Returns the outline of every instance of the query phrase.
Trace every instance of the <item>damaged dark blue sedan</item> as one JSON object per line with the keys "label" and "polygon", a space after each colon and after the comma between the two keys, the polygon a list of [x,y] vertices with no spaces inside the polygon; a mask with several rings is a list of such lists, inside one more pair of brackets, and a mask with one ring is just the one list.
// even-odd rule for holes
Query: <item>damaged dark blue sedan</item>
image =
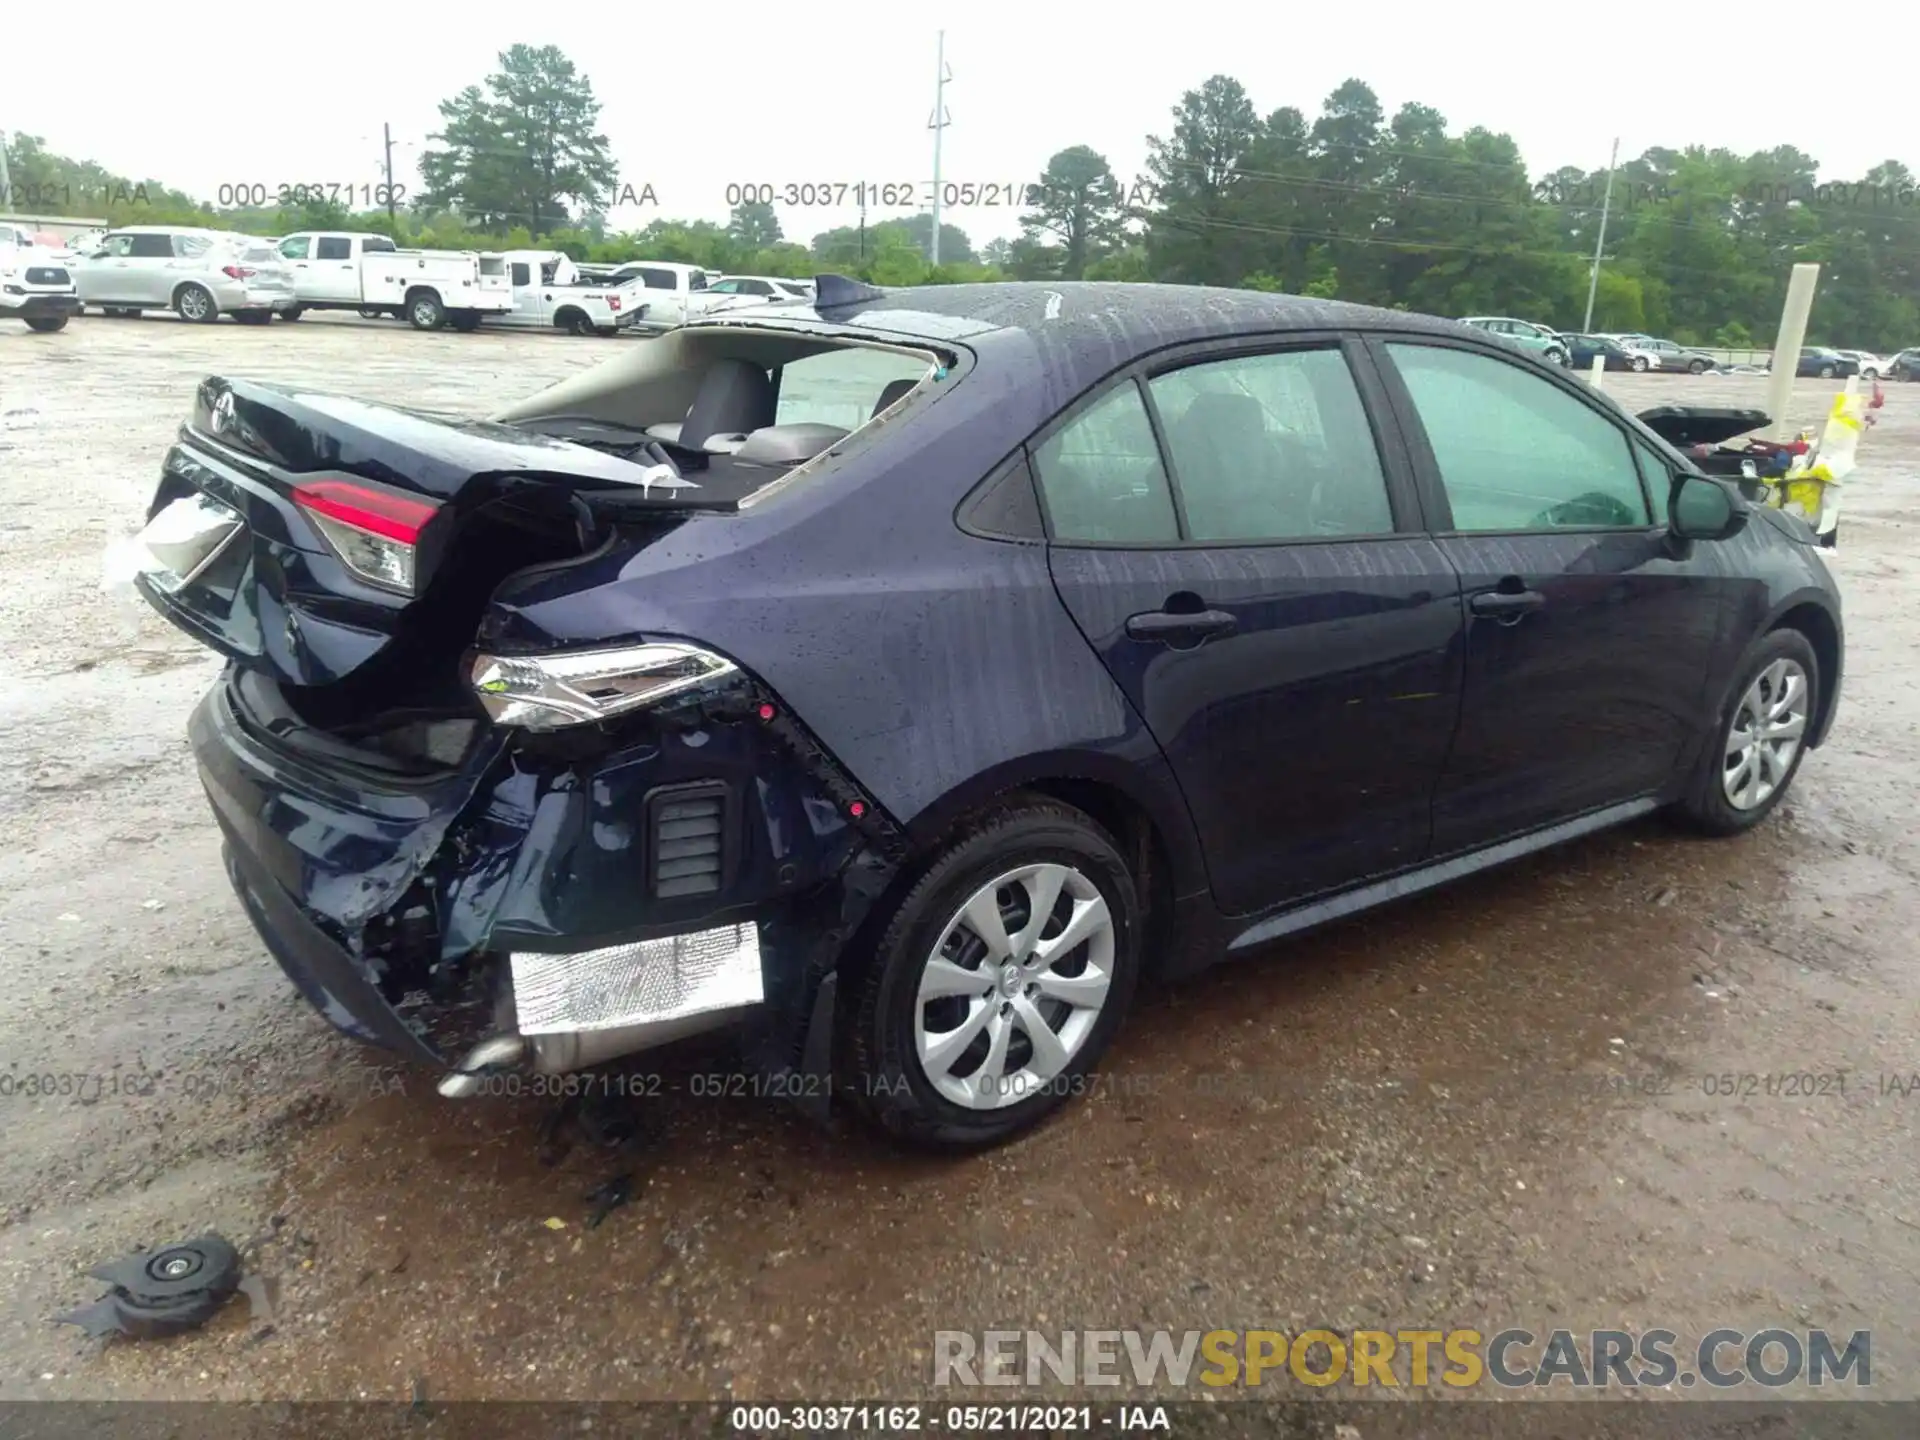
{"label": "damaged dark blue sedan", "polygon": [[716,1026],[737,1027],[768,1086],[821,1113],[845,1101],[902,1139],[971,1147],[1015,1133],[1085,1085],[1146,971],[1174,977],[1315,924],[1660,808],[1716,834],[1760,821],[1832,726],[1844,655],[1838,594],[1805,526],[1703,471],[1691,452],[1767,417],[1669,406],[1642,423],[1601,394],[1458,323],[1283,296],[1144,285],[960,286],[886,292],[823,276],[814,301],[720,313],[644,343],[483,423],[239,380],[209,379],[167,459],[144,536],[146,598],[231,663],[192,717],[191,738],[240,899],[292,981],[336,1027],[445,1070],[444,1094],[471,1094],[501,1070],[574,1071]]}

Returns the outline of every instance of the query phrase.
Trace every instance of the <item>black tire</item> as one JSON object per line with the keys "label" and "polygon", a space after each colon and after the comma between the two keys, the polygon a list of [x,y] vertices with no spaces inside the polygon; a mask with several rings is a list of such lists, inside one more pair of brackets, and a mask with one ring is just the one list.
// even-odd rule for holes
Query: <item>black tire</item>
{"label": "black tire", "polygon": [[1819,371],[1819,378],[1826,379],[1834,378],[1836,373],[1835,367],[1830,364],[1822,366]]}
{"label": "black tire", "polygon": [[65,328],[70,317],[64,313],[55,315],[25,318],[25,322],[30,330],[40,333],[55,333]]}
{"label": "black tire", "polygon": [[303,307],[296,305],[276,312],[282,321],[298,321],[304,313]]}
{"label": "black tire", "polygon": [[211,323],[217,319],[220,313],[216,302],[210,292],[201,285],[190,283],[180,287],[174,296],[173,307],[181,319],[196,323]]}
{"label": "black tire", "polygon": [[[1124,1018],[1139,970],[1140,913],[1133,877],[1111,838],[1083,812],[1039,796],[1014,795],[966,823],[951,836],[893,909],[871,955],[843,994],[838,1048],[856,1107],[888,1135],[914,1145],[949,1151],[975,1150],[999,1143],[1037,1123],[1082,1088]],[[926,1076],[913,1040],[920,981],[934,950],[969,898],[994,878],[1028,863],[1068,864],[1099,891],[1113,924],[1113,955],[1107,994],[1084,1039],[1063,1070],[1036,1093],[999,1108],[969,1109],[940,1094]]]}
{"label": "black tire", "polygon": [[[1738,668],[1717,712],[1712,734],[1683,795],[1671,808],[1672,817],[1693,830],[1713,836],[1730,836],[1752,828],[1772,812],[1788,792],[1806,751],[1805,736],[1810,734],[1820,706],[1823,681],[1812,645],[1801,631],[1785,628],[1768,632],[1757,641]],[[1746,694],[1764,669],[1783,659],[1797,663],[1807,676],[1806,727],[1786,768],[1770,794],[1758,804],[1744,810],[1733,805],[1725,795],[1724,770],[1733,724]]]}
{"label": "black tire", "polygon": [[1690,362],[1687,367],[1688,373],[1695,376],[1705,373],[1709,366],[1707,361],[1697,359]]}
{"label": "black tire", "polygon": [[1544,353],[1544,357],[1549,363],[1559,367],[1566,367],[1569,363],[1569,358],[1566,352],[1556,347],[1549,347]]}
{"label": "black tire", "polygon": [[406,317],[413,328],[426,331],[440,329],[446,320],[446,311],[437,293],[426,288],[412,292],[406,297],[405,306]]}
{"label": "black tire", "polygon": [[1643,356],[1634,356],[1629,361],[1629,368],[1636,373],[1644,373],[1648,368],[1648,362]]}
{"label": "black tire", "polygon": [[266,311],[239,311],[234,313],[233,318],[236,323],[258,326],[271,324],[272,312]]}
{"label": "black tire", "polygon": [[388,312],[374,307],[361,307],[357,312],[361,318],[371,320],[383,319]]}
{"label": "black tire", "polygon": [[559,312],[554,319],[555,327],[571,335],[578,337],[589,337],[593,335],[593,327],[584,312],[570,307]]}
{"label": "black tire", "polygon": [[459,333],[472,333],[480,328],[482,318],[479,313],[471,310],[458,310],[450,313],[449,322],[452,329]]}

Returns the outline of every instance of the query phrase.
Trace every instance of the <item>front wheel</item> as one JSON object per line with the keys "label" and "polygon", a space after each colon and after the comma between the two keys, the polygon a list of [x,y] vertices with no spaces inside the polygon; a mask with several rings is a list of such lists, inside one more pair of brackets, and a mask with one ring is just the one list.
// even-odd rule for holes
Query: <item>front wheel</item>
{"label": "front wheel", "polygon": [[1708,362],[1701,360],[1693,360],[1688,365],[1688,373],[1696,376],[1704,373],[1708,368]]}
{"label": "front wheel", "polygon": [[69,316],[65,314],[25,318],[25,322],[30,330],[40,333],[53,333],[64,329],[68,322]]}
{"label": "front wheel", "polygon": [[1834,378],[1836,373],[1835,367],[1830,364],[1821,366],[1819,373],[1819,378],[1826,379]]}
{"label": "front wheel", "polygon": [[438,329],[445,321],[445,311],[438,295],[430,291],[421,291],[407,298],[407,316],[410,324],[416,329],[428,331]]}
{"label": "front wheel", "polygon": [[298,321],[304,313],[303,307],[295,305],[276,312],[282,321]]}
{"label": "front wheel", "polygon": [[1649,367],[1648,361],[1644,357],[1636,356],[1630,360],[1630,369],[1636,373],[1644,373]]}
{"label": "front wheel", "polygon": [[215,320],[219,313],[217,304],[209,291],[197,284],[189,284],[182,287],[175,296],[174,307],[182,320],[197,323],[209,323]]}
{"label": "front wheel", "polygon": [[1562,367],[1568,366],[1569,361],[1568,353],[1557,348],[1550,348],[1545,351],[1545,357],[1549,363]]}
{"label": "front wheel", "polygon": [[1035,1124],[1067,1099],[1090,1088],[1088,1076],[1120,1026],[1138,969],[1139,908],[1132,876],[1111,838],[1083,812],[1038,796],[1016,797],[973,820],[948,841],[899,904],[847,999],[840,1044],[857,1103],[883,1130],[904,1141],[946,1150],[971,1150],[997,1143]]}
{"label": "front wheel", "polygon": [[1781,802],[1804,756],[1806,739],[1818,710],[1820,676],[1817,658],[1804,633],[1783,628],[1763,635],[1737,673],[1720,713],[1713,740],[1701,756],[1687,792],[1673,808],[1678,819],[1707,834],[1722,836],[1739,833],[1757,824]]}

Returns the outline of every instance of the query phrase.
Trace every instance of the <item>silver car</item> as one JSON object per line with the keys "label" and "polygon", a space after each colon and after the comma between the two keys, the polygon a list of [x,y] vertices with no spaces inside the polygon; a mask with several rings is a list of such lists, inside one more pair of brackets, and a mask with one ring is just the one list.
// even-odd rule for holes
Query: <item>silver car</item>
{"label": "silver car", "polygon": [[80,302],[110,315],[171,308],[185,320],[207,323],[228,312],[238,321],[261,323],[296,304],[291,273],[271,243],[233,232],[170,226],[132,226],[110,231],[74,270]]}

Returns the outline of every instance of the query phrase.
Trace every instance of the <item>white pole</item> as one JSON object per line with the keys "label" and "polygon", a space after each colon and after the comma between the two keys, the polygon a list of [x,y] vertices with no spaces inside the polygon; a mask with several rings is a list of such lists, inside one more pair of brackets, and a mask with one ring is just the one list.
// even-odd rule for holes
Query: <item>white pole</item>
{"label": "white pole", "polygon": [[1591,387],[1597,389],[1602,388],[1602,379],[1605,367],[1605,354],[1596,354],[1591,363],[1589,377]]}
{"label": "white pole", "polygon": [[1776,341],[1772,354],[1767,410],[1773,418],[1772,438],[1781,444],[1790,441],[1796,432],[1789,415],[1799,353],[1803,345],[1820,267],[1817,263],[1796,263],[1793,268]]}
{"label": "white pole", "polygon": [[932,223],[929,254],[930,265],[937,267],[940,261],[941,196],[942,180],[941,154],[943,131],[945,126],[944,93],[946,70],[944,59],[944,30],[940,30],[937,41],[937,71],[934,116],[933,190],[931,210]]}
{"label": "white pole", "polygon": [[1597,282],[1609,214],[1611,189],[1616,168],[1619,141],[1616,136],[1612,146],[1595,251],[1590,274],[1590,287],[1582,333],[1590,333],[1597,290]]}

